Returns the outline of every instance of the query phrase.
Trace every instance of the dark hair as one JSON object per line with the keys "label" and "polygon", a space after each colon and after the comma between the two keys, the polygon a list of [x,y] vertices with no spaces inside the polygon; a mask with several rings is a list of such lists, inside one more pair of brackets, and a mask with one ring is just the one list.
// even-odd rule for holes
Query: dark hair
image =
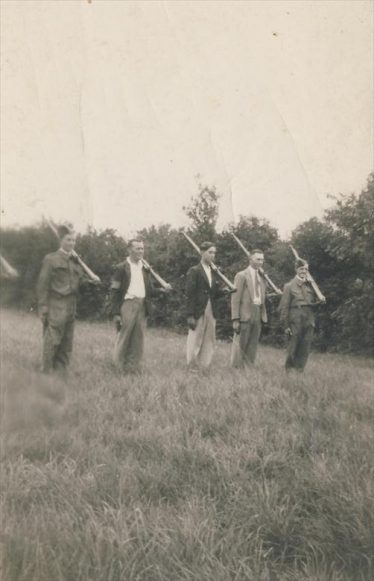
{"label": "dark hair", "polygon": [[203,251],[205,251],[212,247],[216,247],[217,246],[213,243],[209,241],[206,241],[201,244],[200,249]]}
{"label": "dark hair", "polygon": [[255,254],[256,253],[260,254],[264,254],[263,250],[257,248],[253,250],[252,250],[251,254]]}
{"label": "dark hair", "polygon": [[139,243],[143,243],[144,245],[144,241],[140,238],[133,238],[128,241],[128,246],[131,247],[135,242]]}

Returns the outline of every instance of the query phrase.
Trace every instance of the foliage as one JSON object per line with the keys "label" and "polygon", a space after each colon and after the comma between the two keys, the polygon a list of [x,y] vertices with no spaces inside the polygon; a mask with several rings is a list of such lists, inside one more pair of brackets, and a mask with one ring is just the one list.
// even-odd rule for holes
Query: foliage
{"label": "foliage", "polygon": [[[361,353],[369,355],[374,354],[373,326],[374,322],[374,176],[370,175],[366,189],[360,194],[337,198],[334,206],[327,211],[323,219],[312,218],[296,228],[292,234],[290,242],[296,247],[300,255],[309,261],[311,272],[328,300],[318,310],[315,346],[322,351],[337,350]],[[265,252],[265,270],[278,287],[282,287],[294,274],[294,260],[287,241],[281,240],[277,231],[268,221],[255,216],[241,216],[237,223],[228,225],[222,232],[216,232],[219,198],[215,188],[198,184],[199,192],[184,209],[191,222],[189,234],[198,245],[208,238],[217,245],[216,262],[232,281],[237,272],[247,266],[248,259],[231,236],[233,231],[249,251],[259,247]],[[145,258],[164,279],[172,284],[174,290],[168,297],[162,296],[154,300],[154,310],[149,322],[153,326],[163,326],[185,332],[185,277],[189,268],[198,262],[199,257],[182,235],[182,230],[165,224],[142,229],[138,234],[145,240],[146,252]],[[47,224],[43,223],[30,227],[2,230],[2,252],[7,260],[19,270],[20,276],[16,281],[3,280],[3,302],[26,309],[35,309],[35,286],[43,256],[57,248],[57,243]],[[115,264],[123,260],[127,254],[127,242],[111,228],[100,232],[91,229],[77,237],[77,251],[103,282],[100,286],[87,285],[83,287],[77,311],[81,318],[98,319],[105,317],[110,277]],[[284,343],[283,330],[279,328],[277,309],[279,298],[268,299],[269,323],[264,327],[262,339],[265,343],[280,345]],[[228,298],[220,300],[217,334],[220,338],[229,339],[232,335],[229,302]]]}
{"label": "foliage", "polygon": [[215,187],[204,186],[199,182],[198,187],[199,193],[190,200],[190,205],[182,207],[191,222],[192,229],[196,232],[197,236],[196,242],[199,244],[205,241],[210,241],[215,242],[216,234],[216,225],[218,217],[219,207],[218,202],[220,197],[217,193]]}

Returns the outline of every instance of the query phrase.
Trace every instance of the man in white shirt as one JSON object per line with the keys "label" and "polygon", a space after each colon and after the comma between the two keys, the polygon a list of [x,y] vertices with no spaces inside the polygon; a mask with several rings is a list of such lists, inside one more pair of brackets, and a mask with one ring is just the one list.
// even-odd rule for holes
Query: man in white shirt
{"label": "man in white shirt", "polygon": [[238,272],[233,283],[237,289],[236,293],[232,295],[231,301],[232,321],[234,333],[235,333],[232,347],[231,360],[232,367],[248,367],[254,365],[256,356],[258,343],[261,331],[262,322],[267,322],[267,316],[265,302],[265,282],[260,273],[264,263],[264,255],[261,250],[257,249],[251,253],[249,266],[245,270]]}
{"label": "man in white shirt", "polygon": [[114,362],[122,372],[139,372],[143,356],[144,340],[144,331],[146,318],[150,313],[151,306],[150,301],[152,297],[172,289],[154,288],[152,282],[149,270],[143,265],[144,243],[140,239],[129,240],[129,257],[123,262],[116,266],[111,283],[111,313],[118,332],[114,352]]}

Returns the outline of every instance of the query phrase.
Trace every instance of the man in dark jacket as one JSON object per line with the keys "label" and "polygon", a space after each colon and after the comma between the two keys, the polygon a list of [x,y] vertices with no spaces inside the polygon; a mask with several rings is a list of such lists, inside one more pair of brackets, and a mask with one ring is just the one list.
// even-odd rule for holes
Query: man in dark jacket
{"label": "man in dark jacket", "polygon": [[315,322],[314,308],[316,304],[316,300],[315,294],[311,286],[306,279],[308,271],[308,264],[303,260],[297,260],[295,264],[296,275],[290,282],[286,283],[280,303],[279,307],[281,324],[289,337],[289,341],[285,366],[288,371],[292,369],[303,373],[310,351],[314,334]]}
{"label": "man in dark jacket", "polygon": [[119,369],[124,372],[139,372],[143,355],[144,341],[144,332],[146,317],[150,314],[151,304],[151,298],[172,289],[154,288],[149,270],[145,268],[142,261],[144,254],[144,242],[138,239],[129,241],[129,257],[123,262],[116,265],[111,284],[111,304],[110,308],[118,333],[114,350],[114,362]]}
{"label": "man in dark jacket", "polygon": [[211,363],[215,346],[215,335],[217,312],[217,299],[221,296],[230,292],[229,290],[220,288],[218,275],[212,270],[211,265],[215,258],[216,248],[211,242],[204,242],[200,248],[202,252],[201,257],[201,262],[197,265],[190,268],[187,274],[186,288],[187,302],[187,319],[189,330],[187,341],[187,364],[192,367],[208,368]]}
{"label": "man in dark jacket", "polygon": [[83,270],[72,253],[75,245],[75,234],[69,226],[61,226],[58,230],[60,241],[60,248],[55,252],[48,254],[44,259],[37,286],[38,304],[38,312],[43,324],[43,340],[42,371],[47,373],[54,370],[58,371],[64,374],[69,363],[72,351],[77,299],[80,284],[85,277]]}

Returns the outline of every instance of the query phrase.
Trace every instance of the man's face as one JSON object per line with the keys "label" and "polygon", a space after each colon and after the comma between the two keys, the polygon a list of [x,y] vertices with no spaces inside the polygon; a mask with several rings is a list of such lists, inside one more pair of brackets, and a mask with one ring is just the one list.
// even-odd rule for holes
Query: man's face
{"label": "man's face", "polygon": [[203,262],[209,265],[213,262],[214,262],[216,253],[216,247],[213,246],[203,252],[202,256]]}
{"label": "man's face", "polygon": [[143,242],[135,242],[137,241],[133,242],[132,243],[129,249],[129,251],[130,259],[135,262],[137,262],[143,258],[144,254],[144,246]]}
{"label": "man's face", "polygon": [[306,266],[300,266],[297,270],[297,276],[302,279],[305,280],[306,277],[308,272],[308,267]]}
{"label": "man's face", "polygon": [[70,233],[72,234],[66,234],[61,240],[61,247],[65,252],[69,252],[69,253],[74,249],[76,241],[76,237],[74,233]]}
{"label": "man's face", "polygon": [[250,260],[250,265],[256,270],[263,267],[264,261],[264,255],[261,253],[255,253],[251,255]]}

